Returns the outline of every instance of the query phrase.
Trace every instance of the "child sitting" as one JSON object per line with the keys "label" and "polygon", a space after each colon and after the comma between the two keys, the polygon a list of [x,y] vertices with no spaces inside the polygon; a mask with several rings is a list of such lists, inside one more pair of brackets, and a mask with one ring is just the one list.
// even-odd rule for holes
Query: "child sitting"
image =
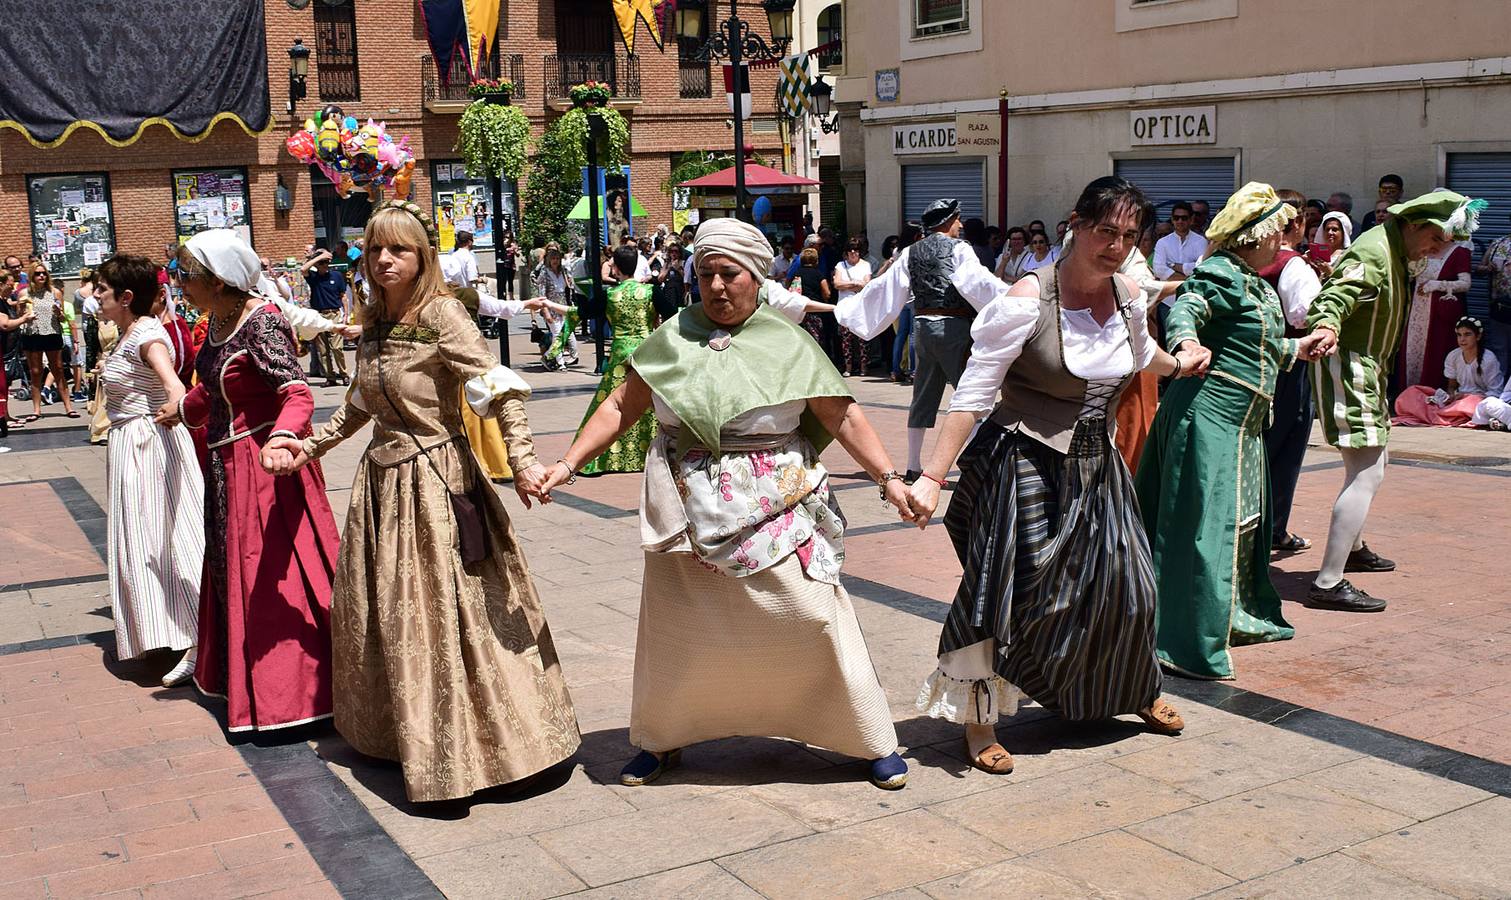
{"label": "child sitting", "polygon": [[1488,396],[1479,402],[1474,411],[1470,424],[1475,427],[1487,427],[1493,431],[1511,431],[1511,382],[1498,397]]}
{"label": "child sitting", "polygon": [[1502,378],[1499,363],[1493,354],[1481,348],[1484,326],[1478,318],[1466,316],[1456,322],[1455,329],[1458,348],[1447,355],[1444,362],[1445,388],[1437,390],[1421,385],[1411,386],[1396,399],[1396,414],[1391,423],[1399,425],[1470,426],[1482,401],[1488,396],[1493,398],[1501,394]]}

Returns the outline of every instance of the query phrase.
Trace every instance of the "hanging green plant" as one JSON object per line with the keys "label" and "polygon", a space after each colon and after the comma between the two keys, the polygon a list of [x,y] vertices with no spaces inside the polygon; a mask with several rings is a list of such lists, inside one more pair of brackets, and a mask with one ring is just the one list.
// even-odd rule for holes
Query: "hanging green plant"
{"label": "hanging green plant", "polygon": [[470,103],[458,122],[458,139],[455,149],[462,156],[469,177],[486,177],[501,174],[508,179],[518,179],[524,174],[531,126],[527,117],[518,107],[488,102],[485,98]]}
{"label": "hanging green plant", "polygon": [[523,199],[522,235],[527,239],[562,240],[567,232],[567,215],[582,195],[582,169],[589,164],[584,141],[589,133],[589,115],[601,116],[607,126],[607,140],[599,147],[598,164],[604,168],[618,167],[629,161],[630,133],[628,123],[618,111],[611,108],[586,109],[578,107],[567,111],[548,127],[537,142]]}

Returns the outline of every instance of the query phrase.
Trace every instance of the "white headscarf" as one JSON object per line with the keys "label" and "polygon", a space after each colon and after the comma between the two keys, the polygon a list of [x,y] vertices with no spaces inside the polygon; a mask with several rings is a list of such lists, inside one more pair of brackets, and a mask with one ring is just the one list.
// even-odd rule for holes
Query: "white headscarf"
{"label": "white headscarf", "polygon": [[709,219],[700,224],[696,233],[693,254],[694,265],[698,267],[707,255],[722,255],[728,257],[751,272],[758,284],[768,276],[773,256],[771,244],[764,234],[754,226],[732,217]]}
{"label": "white headscarf", "polygon": [[262,272],[260,256],[233,231],[228,229],[210,229],[194,235],[185,243],[189,253],[225,284],[247,293],[261,296],[271,301],[279,297],[276,285]]}
{"label": "white headscarf", "polygon": [[1313,242],[1326,245],[1324,229],[1326,223],[1330,220],[1339,221],[1343,235],[1343,249],[1350,247],[1353,228],[1353,223],[1346,213],[1339,211],[1331,211],[1324,216],[1313,237]]}

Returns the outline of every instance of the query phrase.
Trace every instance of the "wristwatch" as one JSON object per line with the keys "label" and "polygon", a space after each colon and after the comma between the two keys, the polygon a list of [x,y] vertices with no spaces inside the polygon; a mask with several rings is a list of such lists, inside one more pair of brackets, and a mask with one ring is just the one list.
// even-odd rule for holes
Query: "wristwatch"
{"label": "wristwatch", "polygon": [[897,480],[901,480],[903,476],[895,470],[890,470],[885,472],[876,480],[879,487],[879,493],[882,500],[886,501],[886,486],[890,481]]}

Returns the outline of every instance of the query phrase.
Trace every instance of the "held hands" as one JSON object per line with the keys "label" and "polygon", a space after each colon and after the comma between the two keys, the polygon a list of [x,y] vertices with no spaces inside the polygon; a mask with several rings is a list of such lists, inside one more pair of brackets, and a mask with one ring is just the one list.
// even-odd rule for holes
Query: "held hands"
{"label": "held hands", "polygon": [[1298,352],[1302,359],[1310,361],[1335,354],[1337,350],[1338,338],[1336,332],[1326,326],[1319,326],[1309,335],[1300,339]]}
{"label": "held hands", "polygon": [[[552,488],[566,480],[566,471],[564,466],[557,464],[548,468],[537,462],[525,469],[514,473],[514,487],[517,495],[526,509],[532,508],[531,497],[537,498],[543,506],[554,501],[549,492]],[[556,478],[557,474],[563,477]]]}
{"label": "held hands", "polygon": [[1179,372],[1179,377],[1205,377],[1210,367],[1212,356],[1211,351],[1195,341],[1186,341],[1174,355],[1180,365]]}
{"label": "held hands", "polygon": [[154,423],[167,427],[172,427],[181,423],[181,419],[178,400],[171,399],[161,407],[160,407],[153,418]]}
{"label": "held hands", "polygon": [[532,314],[545,309],[547,304],[547,297],[539,296],[541,297],[535,297],[522,301],[524,309]]}
{"label": "held hands", "polygon": [[908,490],[907,502],[913,514],[910,520],[922,530],[927,526],[938,505],[941,487],[938,483],[927,477],[919,477]]}
{"label": "held hands", "polygon": [[310,459],[303,449],[303,442],[298,439],[285,436],[279,436],[270,439],[263,447],[259,455],[259,462],[266,472],[273,475],[290,475],[296,473],[309,463]]}
{"label": "held hands", "polygon": [[[885,502],[891,505],[897,510],[902,521],[920,525],[918,511],[912,502],[909,487],[899,478],[895,478],[888,481],[883,488]],[[924,516],[923,523],[927,523],[927,516]]]}

